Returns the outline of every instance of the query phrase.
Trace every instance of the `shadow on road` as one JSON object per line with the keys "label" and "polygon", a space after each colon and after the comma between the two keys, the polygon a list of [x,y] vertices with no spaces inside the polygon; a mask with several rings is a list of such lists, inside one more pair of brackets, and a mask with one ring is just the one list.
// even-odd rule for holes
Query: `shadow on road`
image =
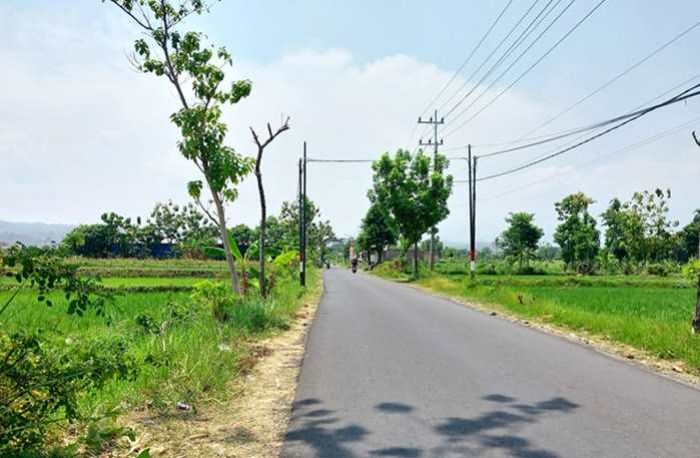
{"label": "shadow on road", "polygon": [[[426,456],[433,457],[477,456],[498,450],[504,455],[522,458],[555,458],[561,456],[555,452],[539,448],[528,438],[523,428],[558,414],[566,414],[572,412],[580,406],[560,396],[532,404],[520,402],[515,398],[500,394],[491,394],[481,399],[495,405],[493,409],[469,417],[448,417],[427,428],[424,437],[415,437],[410,440],[432,444],[427,447],[417,447],[413,444],[386,444],[387,447],[360,453],[355,450],[367,448],[358,446],[373,434],[366,426],[353,423],[347,424],[335,411],[324,408],[320,399],[306,399],[295,403],[291,426],[286,436],[286,443],[282,454],[284,458],[301,457],[327,457],[348,458],[364,456],[417,458]],[[383,402],[374,406],[378,415],[384,415],[381,420],[387,422],[417,420],[410,418],[417,409],[413,406],[395,402]]]}

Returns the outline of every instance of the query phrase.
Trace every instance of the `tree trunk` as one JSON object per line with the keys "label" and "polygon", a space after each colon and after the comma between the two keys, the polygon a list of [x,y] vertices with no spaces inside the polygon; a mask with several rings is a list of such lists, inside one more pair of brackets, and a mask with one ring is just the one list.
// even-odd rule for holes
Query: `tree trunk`
{"label": "tree trunk", "polygon": [[414,278],[418,278],[418,242],[414,242],[413,270],[413,274]]}
{"label": "tree trunk", "polygon": [[235,295],[240,295],[240,287],[234,258],[232,253],[226,226],[225,211],[222,203],[217,193],[212,190],[212,196],[216,207],[219,224],[219,229],[224,247],[225,254],[230,276],[232,291]]}
{"label": "tree trunk", "polygon": [[255,173],[257,181],[260,201],[261,211],[260,233],[259,244],[259,285],[261,297],[265,298],[267,294],[265,280],[265,254],[266,224],[266,202],[262,179],[262,175],[260,170],[261,154],[260,154],[256,163]]}

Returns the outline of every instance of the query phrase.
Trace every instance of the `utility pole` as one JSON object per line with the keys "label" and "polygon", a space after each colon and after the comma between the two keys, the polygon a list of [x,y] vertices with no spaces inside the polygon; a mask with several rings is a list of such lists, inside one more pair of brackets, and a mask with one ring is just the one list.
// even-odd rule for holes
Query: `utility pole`
{"label": "utility pole", "polygon": [[303,204],[300,210],[301,212],[303,224],[303,244],[302,267],[302,286],[306,286],[307,243],[307,223],[306,218],[307,214],[306,210],[307,198],[307,150],[306,141],[304,141],[303,148]]}
{"label": "utility pole", "polygon": [[476,195],[476,171],[477,161],[475,156],[472,156],[471,145],[468,145],[468,169],[469,177],[468,181],[469,187],[469,223],[470,249],[469,253],[470,265],[470,274],[471,278],[475,278],[476,268]]}
{"label": "utility pole", "polygon": [[[418,124],[428,124],[433,126],[433,139],[429,139],[427,143],[420,139],[418,144],[421,146],[434,146],[433,169],[435,170],[439,146],[443,146],[443,141],[441,138],[438,142],[438,126],[444,124],[444,118],[438,120],[438,114],[436,109],[434,112],[434,116],[430,118],[427,121],[423,120],[419,116]],[[429,264],[431,272],[434,268],[435,252],[435,239],[436,227],[431,228],[430,251],[430,259]]]}
{"label": "utility pole", "polygon": [[298,197],[299,219],[299,275],[300,285],[305,287],[304,257],[303,236],[304,232],[303,225],[303,215],[302,211],[303,203],[303,167],[302,160],[300,157],[298,165]]}

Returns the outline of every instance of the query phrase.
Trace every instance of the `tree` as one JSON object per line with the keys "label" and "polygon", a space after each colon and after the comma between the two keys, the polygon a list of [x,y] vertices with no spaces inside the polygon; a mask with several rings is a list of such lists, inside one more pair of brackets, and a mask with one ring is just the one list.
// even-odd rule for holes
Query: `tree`
{"label": "tree", "polygon": [[658,188],[652,191],[635,192],[626,207],[640,220],[643,232],[644,242],[643,262],[659,261],[671,258],[674,246],[674,241],[671,230],[678,226],[678,222],[670,220],[668,216],[671,193],[670,189],[662,190]]}
{"label": "tree", "polygon": [[449,213],[447,202],[452,190],[452,176],[445,174],[448,162],[444,156],[438,154],[433,165],[430,157],[421,150],[415,155],[405,150],[398,150],[393,157],[386,153],[372,165],[374,173],[373,188],[368,194],[371,202],[376,203],[390,212],[394,219],[399,233],[414,249],[413,264],[413,275],[417,277],[418,269],[417,255],[418,244],[425,233],[447,217]]}
{"label": "tree", "polygon": [[202,213],[197,208],[194,204],[179,205],[169,201],[165,203],[157,202],[147,221],[146,226],[151,225],[160,242],[175,244],[180,244],[186,241],[211,239],[217,235],[217,227]]}
{"label": "tree", "polygon": [[534,257],[540,240],[544,234],[543,230],[534,224],[534,214],[522,212],[510,213],[506,220],[509,226],[500,236],[497,240],[497,243],[507,257],[513,260],[517,260],[519,265],[519,269],[522,270],[523,264],[529,265],[529,261]]}
{"label": "tree", "polygon": [[589,273],[593,271],[595,258],[599,250],[599,232],[596,228],[596,221],[588,212],[588,208],[594,201],[583,193],[579,192],[570,195],[555,204],[558,220],[562,222],[556,229],[554,240],[562,249],[562,258],[568,266],[581,273]]}
{"label": "tree", "polygon": [[362,221],[361,232],[358,238],[358,243],[364,250],[377,252],[377,262],[381,264],[383,252],[386,246],[395,244],[398,238],[397,233],[396,224],[393,218],[387,209],[376,203],[371,204],[365,216]]}
{"label": "tree", "polygon": [[685,262],[692,258],[700,259],[700,209],[697,209],[691,222],[684,227],[680,232],[681,245],[682,249],[681,257],[681,261]]}
{"label": "tree", "polygon": [[641,222],[621,203],[619,199],[615,198],[610,202],[608,209],[601,215],[603,223],[606,227],[605,236],[605,246],[607,251],[611,254],[619,261],[624,261],[632,257],[634,254],[639,252],[643,244],[643,234],[641,228]]}
{"label": "tree", "polygon": [[249,247],[253,244],[258,237],[257,232],[248,226],[244,224],[239,224],[230,229],[230,233],[234,241],[239,245],[237,246]]}
{"label": "tree", "polygon": [[[204,0],[109,0],[140,27],[146,36],[135,41],[135,66],[143,72],[166,78],[177,94],[181,107],[170,119],[180,129],[181,139],[178,143],[178,148],[183,156],[194,163],[201,173],[215,207],[215,218],[201,202],[204,185],[201,179],[188,183],[188,191],[202,209],[218,227],[220,236],[224,245],[232,290],[236,294],[240,294],[240,286],[226,228],[225,204],[237,197],[237,186],[244,177],[252,171],[253,161],[236,153],[232,148],[223,145],[228,127],[221,119],[223,105],[237,103],[250,94],[251,84],[249,80],[234,81],[224,87],[225,73],[223,67],[232,65],[232,57],[224,47],[216,49],[202,44],[202,33],[189,31],[184,33],[178,30],[184,19],[193,14],[201,14],[207,11]],[[154,45],[152,49],[147,39]]]}
{"label": "tree", "polygon": [[253,128],[250,128],[255,143],[257,147],[257,154],[254,169],[258,188],[261,216],[259,230],[259,244],[258,248],[259,254],[259,286],[261,297],[266,297],[265,272],[265,261],[266,251],[265,247],[267,215],[267,210],[261,169],[263,154],[266,147],[279,135],[289,129],[289,117],[285,122],[273,133],[272,129],[269,123],[267,124],[268,138],[262,142]]}
{"label": "tree", "polygon": [[[324,221],[320,220],[320,212],[316,206],[311,200],[307,198],[305,206],[305,221],[307,228],[307,258],[316,257],[320,258],[325,255],[327,243],[336,238],[334,231],[328,220]],[[299,218],[300,214],[298,201],[291,202],[283,202],[280,212],[279,222],[281,227],[282,237],[282,244],[289,249],[295,249],[299,247]]]}

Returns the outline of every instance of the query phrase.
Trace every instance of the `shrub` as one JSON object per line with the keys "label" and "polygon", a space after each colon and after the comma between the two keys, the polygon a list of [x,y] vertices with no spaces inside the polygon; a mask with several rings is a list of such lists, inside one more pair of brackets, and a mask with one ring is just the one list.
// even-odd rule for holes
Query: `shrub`
{"label": "shrub", "polygon": [[195,285],[191,297],[195,303],[202,307],[209,309],[216,320],[221,323],[228,321],[235,306],[236,298],[232,294],[227,284],[221,282],[205,281]]}
{"label": "shrub", "polygon": [[77,405],[80,395],[90,389],[98,388],[113,377],[124,377],[135,374],[135,366],[126,356],[126,346],[119,340],[100,341],[81,345],[74,345],[61,349],[43,342],[35,335],[20,333],[9,335],[2,333],[0,337],[0,358],[4,362],[0,368],[0,456],[20,455],[43,449],[50,425],[58,421],[73,421],[81,419]]}

